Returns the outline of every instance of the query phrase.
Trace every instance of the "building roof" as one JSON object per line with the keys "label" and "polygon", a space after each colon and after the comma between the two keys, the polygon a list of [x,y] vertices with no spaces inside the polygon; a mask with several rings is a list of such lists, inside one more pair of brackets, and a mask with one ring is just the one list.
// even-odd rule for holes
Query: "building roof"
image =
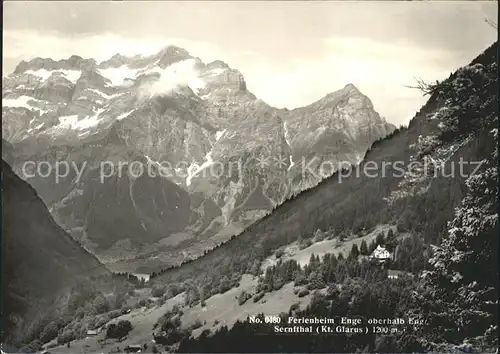
{"label": "building roof", "polygon": [[396,270],[388,270],[388,276],[413,276],[412,274],[404,271]]}
{"label": "building roof", "polygon": [[390,258],[390,253],[384,248],[379,245],[378,245],[376,249],[372,252],[371,257],[381,259]]}

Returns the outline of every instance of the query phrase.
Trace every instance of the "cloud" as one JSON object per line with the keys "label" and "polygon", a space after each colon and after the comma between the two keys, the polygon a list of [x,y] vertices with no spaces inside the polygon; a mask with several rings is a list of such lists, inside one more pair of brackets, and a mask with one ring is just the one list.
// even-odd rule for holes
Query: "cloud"
{"label": "cloud", "polygon": [[415,84],[415,78],[430,80],[443,79],[460,65],[460,60],[445,50],[425,50],[404,42],[390,44],[364,38],[348,37],[331,37],[324,40],[323,44],[322,55],[313,60],[298,58],[291,60],[288,68],[261,61],[256,63],[244,73],[251,90],[270,104],[280,107],[294,108],[310,104],[330,92],[340,89],[348,83],[353,83],[372,100],[376,109],[394,123],[399,124],[406,123],[425,101],[420,92],[405,86]]}
{"label": "cloud", "polygon": [[55,59],[63,59],[75,54],[84,57],[92,57],[98,61],[106,60],[115,54],[130,55],[140,54],[147,55],[154,54],[167,45],[172,44],[187,48],[193,54],[212,58],[215,47],[209,43],[201,41],[193,41],[181,38],[166,38],[158,36],[138,37],[125,37],[111,33],[88,35],[62,36],[56,32],[40,33],[34,30],[4,30],[3,37],[5,51],[3,60],[22,58],[28,60],[38,57],[49,57]]}
{"label": "cloud", "polygon": [[196,61],[193,59],[188,59],[171,65],[164,69],[156,68],[150,71],[159,73],[160,75],[159,79],[150,84],[143,85],[140,89],[141,96],[149,98],[158,95],[167,95],[173,92],[181,86],[189,86],[196,94],[200,88],[204,88],[204,82],[200,77],[200,73],[196,66]]}

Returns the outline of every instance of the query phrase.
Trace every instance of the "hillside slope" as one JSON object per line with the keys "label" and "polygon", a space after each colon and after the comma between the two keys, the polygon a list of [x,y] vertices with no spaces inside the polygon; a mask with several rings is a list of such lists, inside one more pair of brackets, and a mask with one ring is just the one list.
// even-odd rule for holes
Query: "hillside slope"
{"label": "hillside slope", "polygon": [[93,275],[106,275],[110,272],[92,255],[85,250],[55,223],[47,208],[32,187],[14,174],[10,166],[2,160],[3,209],[2,230],[3,246],[2,250],[3,270],[3,289],[2,316],[5,321],[3,326],[5,338],[14,339],[25,336],[38,325],[37,321],[51,311],[53,305],[57,305],[57,299],[63,291],[76,283]]}
{"label": "hillside slope", "polygon": [[[457,122],[459,128],[452,126],[455,136],[444,130],[441,119],[433,119],[437,113],[447,109],[448,102],[436,90],[408,126],[373,144],[360,166],[361,170],[341,171],[311,190],[306,191],[275,209],[273,213],[250,227],[237,237],[201,258],[175,269],[170,269],[154,278],[153,282],[179,287],[194,296],[205,298],[236,285],[240,275],[246,273],[257,274],[261,262],[279,248],[300,239],[311,239],[317,229],[332,231],[336,237],[370,229],[379,224],[388,223],[397,224],[399,230],[409,233],[429,244],[437,244],[448,234],[447,223],[454,217],[454,209],[460,205],[467,189],[465,182],[476,166],[471,163],[488,159],[496,145],[490,131],[496,124],[495,112],[486,119],[471,111],[469,120]],[[495,69],[497,54],[496,42],[464,69],[459,70],[443,82],[445,86],[462,80],[460,75],[485,67],[490,71]],[[437,164],[428,176],[411,162],[424,163],[428,159],[433,159]],[[463,166],[463,173],[450,175],[450,168],[461,161],[472,162]],[[386,166],[374,176],[371,168],[368,173],[362,173],[362,167],[370,165]],[[492,103],[489,91],[481,94],[477,101],[486,100],[486,104]],[[478,89],[484,82],[466,81]],[[496,89],[490,83],[487,90]],[[440,143],[431,145],[428,140]],[[433,174],[436,170],[447,172]]]}
{"label": "hillside slope", "polygon": [[[459,69],[445,81],[421,87],[432,97],[424,110],[434,101],[438,105],[419,121],[437,123],[437,127],[430,134],[420,135],[410,146],[415,154],[409,156],[412,162],[433,162],[433,170],[415,168],[405,175],[385,199],[399,230],[405,229],[411,236],[399,241],[394,252],[396,260],[389,262],[391,277],[380,268],[360,258],[360,250],[353,247],[347,259],[331,255],[320,260],[312,257],[307,267],[297,273],[309,275],[307,287],[318,288],[329,286],[326,295],[316,291],[308,308],[304,311],[292,308],[281,315],[281,326],[264,324],[264,315],[258,325],[249,320],[237,322],[230,330],[225,326],[213,334],[183,340],[177,352],[188,352],[237,351],[244,347],[247,352],[352,352],[498,353],[498,347],[498,56],[498,44],[495,43],[469,65]],[[293,331],[294,326],[287,322],[288,316],[335,319],[335,326],[318,326],[321,335],[310,336],[291,331],[285,336],[276,334],[276,326]],[[264,276],[274,282],[290,267],[284,263],[275,271]],[[464,189],[449,188],[452,180],[465,183]],[[394,139],[389,139],[376,145],[380,152]],[[359,325],[340,320],[345,317],[359,319]],[[478,166],[475,170],[462,170],[464,163]],[[422,238],[432,246],[421,248]],[[370,319],[376,319],[378,326],[370,326]],[[413,273],[394,273],[394,268]],[[417,116],[407,131],[416,125]],[[395,245],[386,239],[385,246]],[[296,286],[300,277],[295,277]]]}

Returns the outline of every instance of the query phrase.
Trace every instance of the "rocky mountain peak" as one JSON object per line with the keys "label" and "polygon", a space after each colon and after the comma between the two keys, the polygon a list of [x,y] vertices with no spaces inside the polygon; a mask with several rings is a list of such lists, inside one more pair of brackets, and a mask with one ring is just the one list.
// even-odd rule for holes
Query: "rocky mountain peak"
{"label": "rocky mountain peak", "polygon": [[111,58],[100,63],[99,66],[100,69],[115,68],[125,65],[131,62],[131,58],[129,58],[118,53],[118,54],[113,55]]}
{"label": "rocky mountain peak", "polygon": [[358,95],[362,95],[361,91],[360,91],[354,84],[350,83],[346,85],[341,89],[329,93],[323,98],[328,99],[337,99],[340,97],[346,97]]}
{"label": "rocky mountain peak", "polygon": [[[73,67],[75,67],[83,61],[85,60],[80,56],[76,55],[72,55],[67,59],[67,63]],[[95,60],[91,59],[92,60],[95,62]]]}
{"label": "rocky mountain peak", "polygon": [[159,52],[165,55],[179,55],[190,56],[189,52],[183,48],[173,45],[168,45]]}
{"label": "rocky mountain peak", "polygon": [[216,60],[207,64],[207,69],[211,70],[216,69],[229,69],[229,65],[226,63],[220,60]]}
{"label": "rocky mountain peak", "polygon": [[311,105],[316,109],[332,109],[336,107],[341,107],[347,105],[351,105],[355,104],[359,108],[363,107],[369,109],[373,109],[373,105],[370,99],[366,96],[353,84],[349,83],[339,90],[329,93],[319,100],[315,102]]}
{"label": "rocky mountain peak", "polygon": [[350,93],[355,93],[359,94],[361,93],[359,89],[353,84],[351,83],[347,83],[342,90],[347,91]]}
{"label": "rocky mountain peak", "polygon": [[38,69],[54,70],[57,65],[55,61],[49,58],[42,58],[38,57],[26,62],[28,61],[21,61],[16,67],[14,71],[14,74],[20,74],[28,70],[40,70]]}
{"label": "rocky mountain peak", "polygon": [[153,57],[159,67],[164,68],[174,63],[192,58],[192,57],[188,51],[182,48],[173,45],[169,45],[163,49]]}
{"label": "rocky mountain peak", "polygon": [[33,59],[28,62],[22,61],[17,65],[14,71],[14,74],[20,74],[29,71],[35,72],[41,70],[51,71],[56,70],[81,70],[94,68],[98,65],[94,59],[85,59],[81,57],[76,55],[72,55],[67,59],[63,59],[56,61],[50,58],[42,58],[38,57]]}

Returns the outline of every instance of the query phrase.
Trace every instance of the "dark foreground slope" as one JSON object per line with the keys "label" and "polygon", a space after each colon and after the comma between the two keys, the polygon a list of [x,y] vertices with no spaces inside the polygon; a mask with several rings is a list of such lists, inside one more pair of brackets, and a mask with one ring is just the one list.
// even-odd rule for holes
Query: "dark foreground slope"
{"label": "dark foreground slope", "polygon": [[[154,282],[170,284],[174,292],[186,290],[191,298],[207,297],[226,290],[238,282],[242,273],[258,274],[260,262],[277,249],[300,239],[311,238],[316,229],[333,230],[338,237],[385,223],[397,224],[399,230],[423,241],[427,244],[441,245],[445,251],[436,253],[432,268],[425,273],[415,268],[416,275],[432,274],[443,264],[451,270],[440,277],[435,274],[429,283],[416,281],[408,289],[402,284],[402,289],[412,290],[420,286],[431,295],[446,292],[440,286],[467,294],[467,284],[460,284],[460,277],[483,288],[475,296],[487,296],[473,304],[459,298],[454,305],[457,314],[464,308],[471,309],[476,306],[474,314],[442,319],[444,315],[435,319],[434,329],[421,329],[414,339],[458,344],[472,336],[482,336],[487,325],[495,321],[491,296],[497,294],[496,284],[482,280],[495,278],[497,254],[494,240],[496,227],[496,218],[488,213],[498,207],[494,186],[497,172],[487,172],[495,162],[494,156],[498,118],[496,75],[497,47],[496,42],[468,66],[459,70],[438,86],[428,88],[431,98],[406,128],[396,131],[389,137],[375,143],[367,154],[359,170],[336,174],[313,189],[305,192],[276,209],[272,214],[252,226],[236,238],[203,257],[178,268],[169,270],[157,276]],[[456,215],[455,208],[468,210],[467,201],[475,198],[470,193],[479,189],[470,186],[477,178],[472,176],[477,161],[488,161],[475,174],[490,177],[483,187],[490,199],[469,208],[474,211],[484,206],[487,224],[469,225],[463,216]],[[223,332],[212,344],[208,338],[204,343],[186,342],[180,347],[183,352],[207,350],[235,351],[241,343],[242,327],[235,328],[228,338]],[[302,342],[304,351],[350,351],[363,348],[365,344],[372,349],[376,338],[372,336],[359,348],[339,345],[332,347],[331,343],[320,346],[311,342]],[[457,276],[453,272],[453,263],[458,261],[445,255],[463,251],[468,243],[473,248],[460,259],[464,260],[459,269],[476,269]],[[417,317],[438,312],[440,300],[423,296],[427,301],[425,309],[414,308]],[[254,346],[254,351],[287,351],[286,342],[293,343],[288,336],[278,337],[284,339],[271,347]],[[485,242],[459,239],[453,232],[460,230],[462,238],[475,237],[469,230],[485,226],[481,234]],[[358,293],[369,305],[388,297],[383,292],[371,297],[369,292]],[[388,289],[387,281],[371,284],[362,283],[357,289]],[[422,164],[426,161],[436,161],[438,166],[427,172],[415,167],[415,162]],[[398,311],[407,313],[412,300],[408,300]],[[375,165],[379,168],[363,174],[363,166]],[[231,342],[237,347],[221,347],[216,345]],[[332,308],[334,304],[330,303],[315,310]],[[456,225],[453,230],[448,230],[448,221]],[[311,308],[307,315],[318,315]],[[400,351],[402,347],[391,347],[393,351]],[[481,307],[483,303],[489,304],[487,310]],[[393,294],[401,296],[401,289]],[[478,318],[483,312],[486,319]],[[460,333],[450,337],[449,333]]]}
{"label": "dark foreground slope", "polygon": [[3,287],[2,311],[4,335],[6,340],[29,336],[31,331],[35,331],[41,320],[56,307],[58,298],[63,295],[63,291],[79,281],[92,275],[109,274],[106,268],[92,255],[86,251],[54,222],[48,210],[33,188],[14,174],[10,166],[2,160],[3,207],[2,230],[3,245],[2,252],[3,267],[2,271]]}

